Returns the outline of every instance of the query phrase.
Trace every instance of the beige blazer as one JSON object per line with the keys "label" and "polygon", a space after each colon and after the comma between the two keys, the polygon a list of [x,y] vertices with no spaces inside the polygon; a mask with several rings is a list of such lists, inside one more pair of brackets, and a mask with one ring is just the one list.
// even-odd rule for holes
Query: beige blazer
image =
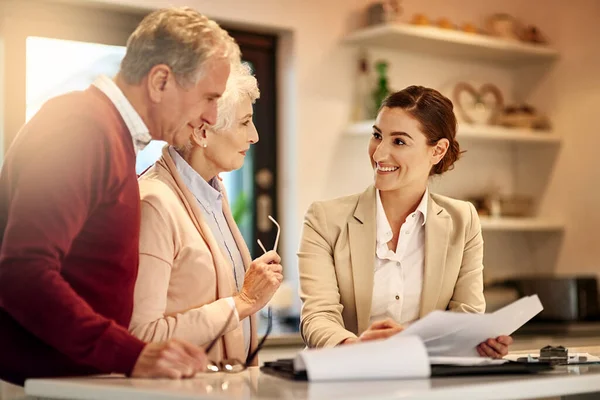
{"label": "beige blazer", "polygon": [[[301,334],[308,347],[335,346],[347,338],[357,337],[368,328],[372,301],[376,244],[376,190],[372,185],[363,193],[328,201],[312,203],[305,217],[299,253],[300,295],[303,302],[301,317]],[[433,194],[429,197],[427,220],[425,227],[425,249],[424,278],[420,314],[421,318],[433,310],[450,310],[462,312],[485,312],[485,303],[483,292],[483,242],[479,219],[474,207],[469,203]]]}
{"label": "beige blazer", "polygon": [[[180,338],[200,346],[208,344],[225,325],[232,309],[226,298],[237,293],[232,267],[203,218],[196,199],[183,182],[165,146],[161,158],[139,180],[141,207],[140,254],[138,277],[135,284],[133,313],[129,329],[131,333],[145,341],[163,341],[170,338]],[[246,358],[242,324],[234,317],[227,327],[227,332],[209,355],[210,360],[217,362],[226,358],[237,358],[243,362]],[[249,251],[233,219],[226,197],[223,203],[224,212],[247,269],[251,261]],[[254,315],[251,319],[251,352],[256,346],[256,325]]]}

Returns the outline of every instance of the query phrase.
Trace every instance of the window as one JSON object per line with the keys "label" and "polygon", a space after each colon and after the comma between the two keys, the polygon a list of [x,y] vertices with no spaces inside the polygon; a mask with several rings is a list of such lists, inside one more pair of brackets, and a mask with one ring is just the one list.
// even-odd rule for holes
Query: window
{"label": "window", "polygon": [[118,71],[120,63],[125,53],[125,47],[42,37],[31,36],[26,38],[26,122],[41,108],[45,102],[51,98],[68,92],[86,89],[99,75],[115,76]]}

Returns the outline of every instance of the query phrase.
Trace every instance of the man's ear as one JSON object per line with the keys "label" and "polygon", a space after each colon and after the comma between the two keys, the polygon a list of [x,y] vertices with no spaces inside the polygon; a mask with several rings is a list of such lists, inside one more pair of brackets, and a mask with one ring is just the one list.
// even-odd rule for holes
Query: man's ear
{"label": "man's ear", "polygon": [[195,146],[200,147],[206,148],[207,146],[207,137],[205,128],[203,123],[200,125],[195,127],[190,123],[187,124],[192,128],[192,134],[190,137],[190,139]]}
{"label": "man's ear", "polygon": [[168,66],[163,64],[159,64],[152,67],[148,74],[148,81],[147,81],[150,97],[153,102],[158,103],[162,101],[164,94],[168,87],[172,78],[172,71]]}

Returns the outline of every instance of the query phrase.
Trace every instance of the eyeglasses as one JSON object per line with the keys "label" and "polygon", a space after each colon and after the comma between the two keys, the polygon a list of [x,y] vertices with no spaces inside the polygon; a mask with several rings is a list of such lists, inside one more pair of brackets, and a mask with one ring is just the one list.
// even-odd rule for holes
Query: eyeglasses
{"label": "eyeglasses", "polygon": [[[228,359],[218,362],[209,361],[207,368],[207,372],[215,372],[236,373],[244,371],[252,364],[258,353],[264,346],[265,341],[271,332],[273,323],[272,318],[272,311],[271,307],[268,307],[268,321],[266,333],[259,342],[254,350],[248,354],[245,363],[243,363],[237,359]],[[207,354],[217,342],[220,337],[225,333],[226,328],[231,320],[232,316],[236,313],[232,311],[225,325],[219,334],[208,346],[205,350]]]}
{"label": "eyeglasses", "polygon": [[[276,220],[270,215],[268,217],[273,223],[277,228],[277,232],[275,241],[273,249],[275,251],[277,251],[280,234],[281,229],[280,226]],[[264,252],[265,253],[267,253],[267,251],[260,239],[256,239],[258,244]]]}
{"label": "eyeglasses", "polygon": [[[207,368],[207,372],[218,372],[235,373],[243,371],[249,367],[256,357],[259,351],[263,348],[264,344],[272,329],[273,320],[271,307],[269,306],[267,310],[267,330],[255,349],[247,356],[245,364],[237,359],[228,359],[218,362],[209,361]],[[235,311],[232,310],[224,326],[215,338],[210,343],[205,350],[206,353],[209,353],[211,349],[215,346],[218,341],[225,333],[227,327],[235,315]],[[270,215],[268,217],[277,228],[277,232],[273,250],[277,251],[281,228],[277,221]],[[268,252],[260,240],[258,238],[257,243],[266,254]]]}

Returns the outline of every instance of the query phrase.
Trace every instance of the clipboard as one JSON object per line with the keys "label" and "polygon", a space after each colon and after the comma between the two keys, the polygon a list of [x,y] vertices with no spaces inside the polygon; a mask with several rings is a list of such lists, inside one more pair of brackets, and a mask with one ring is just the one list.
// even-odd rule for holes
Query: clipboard
{"label": "clipboard", "polygon": [[[503,364],[489,365],[460,366],[458,365],[431,365],[431,377],[477,376],[478,375],[495,375],[518,374],[534,374],[553,370],[553,366],[548,363],[527,363],[510,361]],[[277,376],[285,379],[299,381],[307,381],[308,377],[305,370],[298,371],[294,369],[294,359],[280,359],[278,360],[264,363],[260,370],[267,374]]]}

